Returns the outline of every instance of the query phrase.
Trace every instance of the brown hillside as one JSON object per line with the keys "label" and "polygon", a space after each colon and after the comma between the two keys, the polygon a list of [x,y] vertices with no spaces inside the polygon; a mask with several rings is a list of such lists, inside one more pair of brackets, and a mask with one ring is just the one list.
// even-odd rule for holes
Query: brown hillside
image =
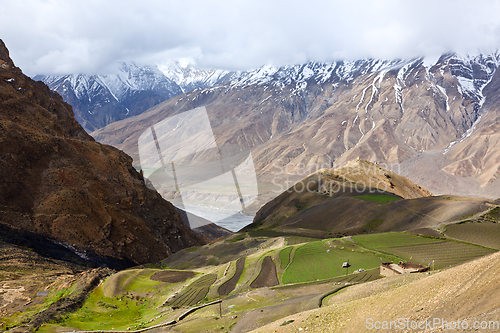
{"label": "brown hillside", "polygon": [[[367,189],[378,189],[398,196],[405,199],[410,199],[431,196],[432,193],[408,179],[397,174],[375,163],[358,159],[348,163],[344,166],[334,170],[325,169],[318,172],[321,176],[323,182],[341,179],[345,182],[357,183],[362,184],[366,184]],[[358,186],[359,190],[363,187]]]}
{"label": "brown hillside", "polygon": [[15,67],[4,44],[0,40],[0,222],[15,228],[39,234],[66,244],[89,256],[118,259],[133,264],[143,263],[160,260],[174,252],[190,246],[199,244],[199,240],[183,222],[175,208],[158,194],[145,186],[143,177],[132,167],[132,159],[118,149],[97,143],[78,125],[73,116],[71,106],[63,102],[60,96],[51,92],[42,82],[36,82],[25,76],[19,68]]}
{"label": "brown hillside", "polygon": [[430,192],[407,179],[372,163],[358,160],[336,170],[323,169],[307,177],[285,191],[260,209],[256,215],[253,223],[243,230],[270,230],[316,237],[328,237],[387,231],[400,231],[431,227],[447,221],[452,221],[487,209],[486,199],[443,196],[434,198]]}

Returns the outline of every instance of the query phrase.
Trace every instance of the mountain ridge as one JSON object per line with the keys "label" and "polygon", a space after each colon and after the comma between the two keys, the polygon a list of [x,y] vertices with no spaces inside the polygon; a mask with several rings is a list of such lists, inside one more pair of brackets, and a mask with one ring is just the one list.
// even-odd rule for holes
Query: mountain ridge
{"label": "mountain ridge", "polygon": [[173,97],[194,89],[205,88],[224,81],[232,74],[228,71],[216,70],[199,70],[190,65],[184,67],[178,62],[171,62],[166,66],[140,66],[133,62],[119,62],[115,73],[95,75],[83,74],[53,75],[36,75],[32,79],[44,82],[53,90],[58,92],[66,102],[72,105],[78,122],[89,132],[96,130],[108,124],[143,112],[154,105]]}
{"label": "mountain ridge", "polygon": [[26,76],[14,64],[4,43],[0,41],[0,172],[0,222],[15,230],[36,234],[65,247],[77,255],[85,262],[100,261],[121,267],[158,261],[178,250],[203,243],[184,223],[173,205],[162,199],[160,195],[146,186],[144,179],[132,166],[132,159],[123,152],[113,147],[98,143],[76,122],[71,108],[57,93],[53,92],[44,84],[33,80]]}
{"label": "mountain ridge", "polygon": [[450,221],[459,220],[463,217],[483,211],[494,205],[484,199],[444,196],[434,196],[427,190],[407,179],[376,164],[358,159],[336,169],[322,169],[306,177],[281,193],[277,197],[263,205],[256,214],[253,222],[245,227],[242,231],[273,232],[319,238],[351,236],[357,234],[435,228],[438,224]]}

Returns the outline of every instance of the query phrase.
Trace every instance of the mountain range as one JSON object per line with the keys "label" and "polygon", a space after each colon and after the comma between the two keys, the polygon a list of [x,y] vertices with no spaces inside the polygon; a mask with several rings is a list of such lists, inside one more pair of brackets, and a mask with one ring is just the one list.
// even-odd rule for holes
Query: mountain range
{"label": "mountain range", "polygon": [[[357,158],[379,163],[405,176],[436,194],[454,194],[495,198],[500,185],[497,179],[499,168],[496,128],[498,124],[499,54],[461,55],[449,52],[436,59],[418,58],[406,60],[385,60],[369,59],[323,63],[310,62],[305,64],[279,67],[265,66],[252,71],[227,74],[224,80],[208,88],[193,90],[169,99],[136,116],[112,123],[92,133],[98,141],[116,146],[130,154],[134,159],[134,165],[139,166],[137,140],[146,128],[170,116],[202,106],[206,107],[221,155],[225,156],[251,149],[260,184],[270,184],[279,177],[288,180],[290,185],[322,167],[340,166]],[[266,202],[272,195],[264,195],[260,203]]]}
{"label": "mountain range", "polygon": [[[199,70],[174,63],[161,67],[122,63],[115,74],[42,77],[53,88],[25,76],[9,57],[9,52],[0,39],[0,277],[2,284],[0,303],[0,328],[14,331],[137,331],[162,327],[189,332],[230,330],[234,332],[260,331],[367,331],[362,315],[378,320],[438,318],[446,320],[494,320],[498,309],[498,264],[500,207],[498,198],[500,163],[498,147],[499,75],[500,54],[464,55],[450,53],[435,59],[378,60],[374,59],[303,64],[279,67],[267,66],[244,72]],[[177,189],[199,183],[211,194],[235,184],[242,207],[256,213],[253,223],[234,234],[187,210],[178,209],[165,199],[177,199],[180,192],[162,185],[171,176]],[[428,265],[424,274],[407,274],[381,279],[380,268],[392,261],[408,261]],[[145,165],[137,142],[150,132],[154,140],[146,141],[159,158],[173,150],[171,168]],[[247,207],[244,194],[252,186],[253,166],[257,172],[259,195],[253,206]],[[195,108],[200,119],[178,117],[176,127],[164,120]],[[129,267],[117,273],[105,267],[91,270],[87,266]],[[231,175],[231,183],[219,181],[220,170]],[[212,182],[195,182],[197,174],[205,175]],[[220,208],[228,204],[225,198],[214,196]],[[203,201],[205,195],[192,190],[193,199]],[[177,130],[187,122],[191,131]],[[163,141],[172,131],[175,141]],[[193,147],[182,147],[192,137]]]}
{"label": "mountain range", "polygon": [[182,66],[178,61],[171,61],[160,70],[157,66],[139,66],[132,62],[119,62],[115,72],[107,75],[97,75],[75,74],[56,76],[58,75],[35,75],[34,79],[45,83],[53,90],[58,92],[66,102],[72,105],[76,120],[89,132],[96,130],[108,124],[143,112],[155,105],[170,98],[191,90],[199,88],[205,88],[224,81],[231,72],[219,70],[198,70],[190,65]]}
{"label": "mountain range", "polygon": [[[498,62],[498,54],[471,56],[447,54],[432,62],[422,58],[389,61],[368,59],[278,67],[266,66],[250,72],[207,71],[198,73],[206,85],[184,92],[141,112],[154,85],[139,82],[159,82],[157,95],[166,91],[165,69],[124,64],[122,77],[92,76],[93,83],[80,86],[113,93],[117,106],[129,97],[139,103],[117,122],[96,102],[94,115],[102,116],[104,126],[89,135],[74,117],[71,106],[42,82],[29,79],[11,60],[7,49],[0,39],[0,259],[2,286],[0,301],[0,328],[14,331],[138,331],[162,327],[189,332],[229,330],[239,332],[272,330],[293,331],[363,330],[364,322],[349,314],[361,304],[363,314],[378,318],[494,319],[499,307],[494,296],[498,283],[497,254],[477,260],[500,249],[499,200],[435,194],[450,192],[494,196],[497,192]],[[193,181],[195,174],[211,177],[212,182],[201,183],[210,194],[236,184],[240,203],[246,204],[244,192],[253,187],[253,166],[257,171],[259,191],[254,222],[234,234],[165,201],[180,193],[166,193],[159,174],[172,176],[178,189]],[[154,138],[146,142],[160,158],[164,151],[172,152],[171,170],[145,167],[137,145],[144,132]],[[380,266],[402,260],[429,265],[425,274],[406,274],[380,280]],[[192,109],[203,110],[190,119],[169,123],[168,118]],[[194,77],[172,69],[170,75],[187,87]],[[215,173],[231,167],[231,183],[221,181]],[[106,268],[88,270],[88,265],[127,268],[118,273]],[[221,196],[214,201],[223,208],[228,202]],[[204,195],[192,190],[194,199],[204,200]],[[177,130],[189,122],[191,131]],[[174,131],[172,141],[161,141]],[[192,147],[182,147],[191,138]],[[123,147],[131,157],[115,147]],[[127,76],[132,70],[141,75]]]}

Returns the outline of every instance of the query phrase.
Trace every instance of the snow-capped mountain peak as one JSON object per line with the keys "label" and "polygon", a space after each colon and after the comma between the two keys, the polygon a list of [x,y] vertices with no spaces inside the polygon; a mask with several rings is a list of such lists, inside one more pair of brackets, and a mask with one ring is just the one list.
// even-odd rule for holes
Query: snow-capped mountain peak
{"label": "snow-capped mountain peak", "polygon": [[231,72],[220,70],[199,70],[190,65],[182,65],[178,62],[172,62],[165,66],[140,66],[132,62],[119,62],[116,73],[104,75],[95,75],[75,74],[59,76],[46,76],[36,75],[34,79],[43,81],[53,90],[57,91],[65,100],[73,106],[76,118],[87,131],[91,132],[112,122],[140,113],[165,100],[183,93],[200,88],[206,88],[228,80],[231,76]]}
{"label": "snow-capped mountain peak", "polygon": [[206,69],[197,69],[192,65],[188,63],[183,64],[178,61],[170,61],[165,64],[158,67],[161,72],[168,78],[179,85],[183,90],[185,92],[200,88],[208,88],[218,83],[222,83],[228,75],[232,74],[232,72],[224,70]]}

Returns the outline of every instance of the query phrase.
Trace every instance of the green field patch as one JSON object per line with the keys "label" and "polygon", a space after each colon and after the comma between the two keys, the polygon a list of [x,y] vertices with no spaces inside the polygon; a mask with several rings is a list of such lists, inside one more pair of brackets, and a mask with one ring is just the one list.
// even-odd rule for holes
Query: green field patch
{"label": "green field patch", "polygon": [[[164,278],[161,273],[166,271],[155,269],[131,269],[118,272],[109,277],[89,295],[82,307],[73,312],[61,316],[59,324],[47,324],[40,328],[40,332],[53,332],[55,327],[69,327],[81,330],[134,330],[157,324],[165,319],[162,315],[170,315],[172,311],[169,307],[158,308],[183,282],[171,283],[150,280],[157,273],[157,277]],[[183,276],[179,276],[180,271],[174,271],[175,280],[188,276],[192,276],[193,272],[182,272]]]}
{"label": "green field patch", "polygon": [[444,268],[449,266],[459,264],[495,252],[495,250],[475,245],[453,241],[442,241],[440,242],[416,245],[402,246],[383,249],[385,251],[418,264],[422,264],[426,265],[433,264],[436,269]]}
{"label": "green field patch", "polygon": [[105,297],[103,293],[103,289],[101,285],[95,290],[91,294],[82,307],[77,312],[66,315],[62,324],[66,326],[77,328],[83,330],[125,330],[129,327],[141,324],[153,318],[158,313],[155,309],[156,304],[152,298],[136,295],[123,295],[116,297]]}
{"label": "green field patch", "polygon": [[206,274],[198,279],[182,290],[179,294],[174,296],[167,304],[168,306],[177,307],[194,305],[204,299],[208,293],[210,287],[217,279],[217,274]]}
{"label": "green field patch", "polygon": [[466,223],[447,225],[445,230],[445,234],[450,237],[458,239],[463,241],[472,243],[495,249],[500,250],[500,223],[484,222],[466,222]]}
{"label": "green field patch", "polygon": [[397,260],[397,258],[391,255],[382,254],[371,251],[365,250],[353,244],[343,246],[339,245],[333,240],[325,240],[304,244],[297,249],[292,260],[282,277],[282,284],[299,283],[327,279],[339,276],[345,275],[347,270],[341,265],[348,260],[351,265],[349,269],[350,272],[361,269],[367,270],[379,267],[380,262]]}
{"label": "green field patch", "polygon": [[401,200],[401,198],[392,195],[380,194],[364,194],[366,195],[356,196],[352,197],[354,198],[366,201],[371,202],[382,204],[386,204],[394,201]]}
{"label": "green field patch", "polygon": [[126,292],[145,293],[154,290],[160,286],[162,282],[152,280],[150,276],[162,270],[154,269],[142,269],[130,279],[126,281],[123,287]]}
{"label": "green field patch", "polygon": [[147,292],[159,287],[161,284],[160,282],[151,280],[150,277],[157,272],[162,272],[158,269],[132,269],[130,270],[125,270],[117,273],[109,277],[103,284],[103,292],[106,297],[112,297],[117,296],[126,292],[132,292],[142,293]]}
{"label": "green field patch", "polygon": [[410,234],[399,232],[388,232],[386,233],[380,233],[365,235],[361,235],[353,236],[352,239],[359,245],[374,249],[383,249],[391,247],[395,247],[412,245],[425,244],[431,244],[445,241],[443,239],[420,236],[421,235]]}
{"label": "green field patch", "polygon": [[281,264],[281,266],[280,264],[281,269],[285,269],[289,263],[292,250],[292,247],[286,247],[280,251],[279,256]]}

